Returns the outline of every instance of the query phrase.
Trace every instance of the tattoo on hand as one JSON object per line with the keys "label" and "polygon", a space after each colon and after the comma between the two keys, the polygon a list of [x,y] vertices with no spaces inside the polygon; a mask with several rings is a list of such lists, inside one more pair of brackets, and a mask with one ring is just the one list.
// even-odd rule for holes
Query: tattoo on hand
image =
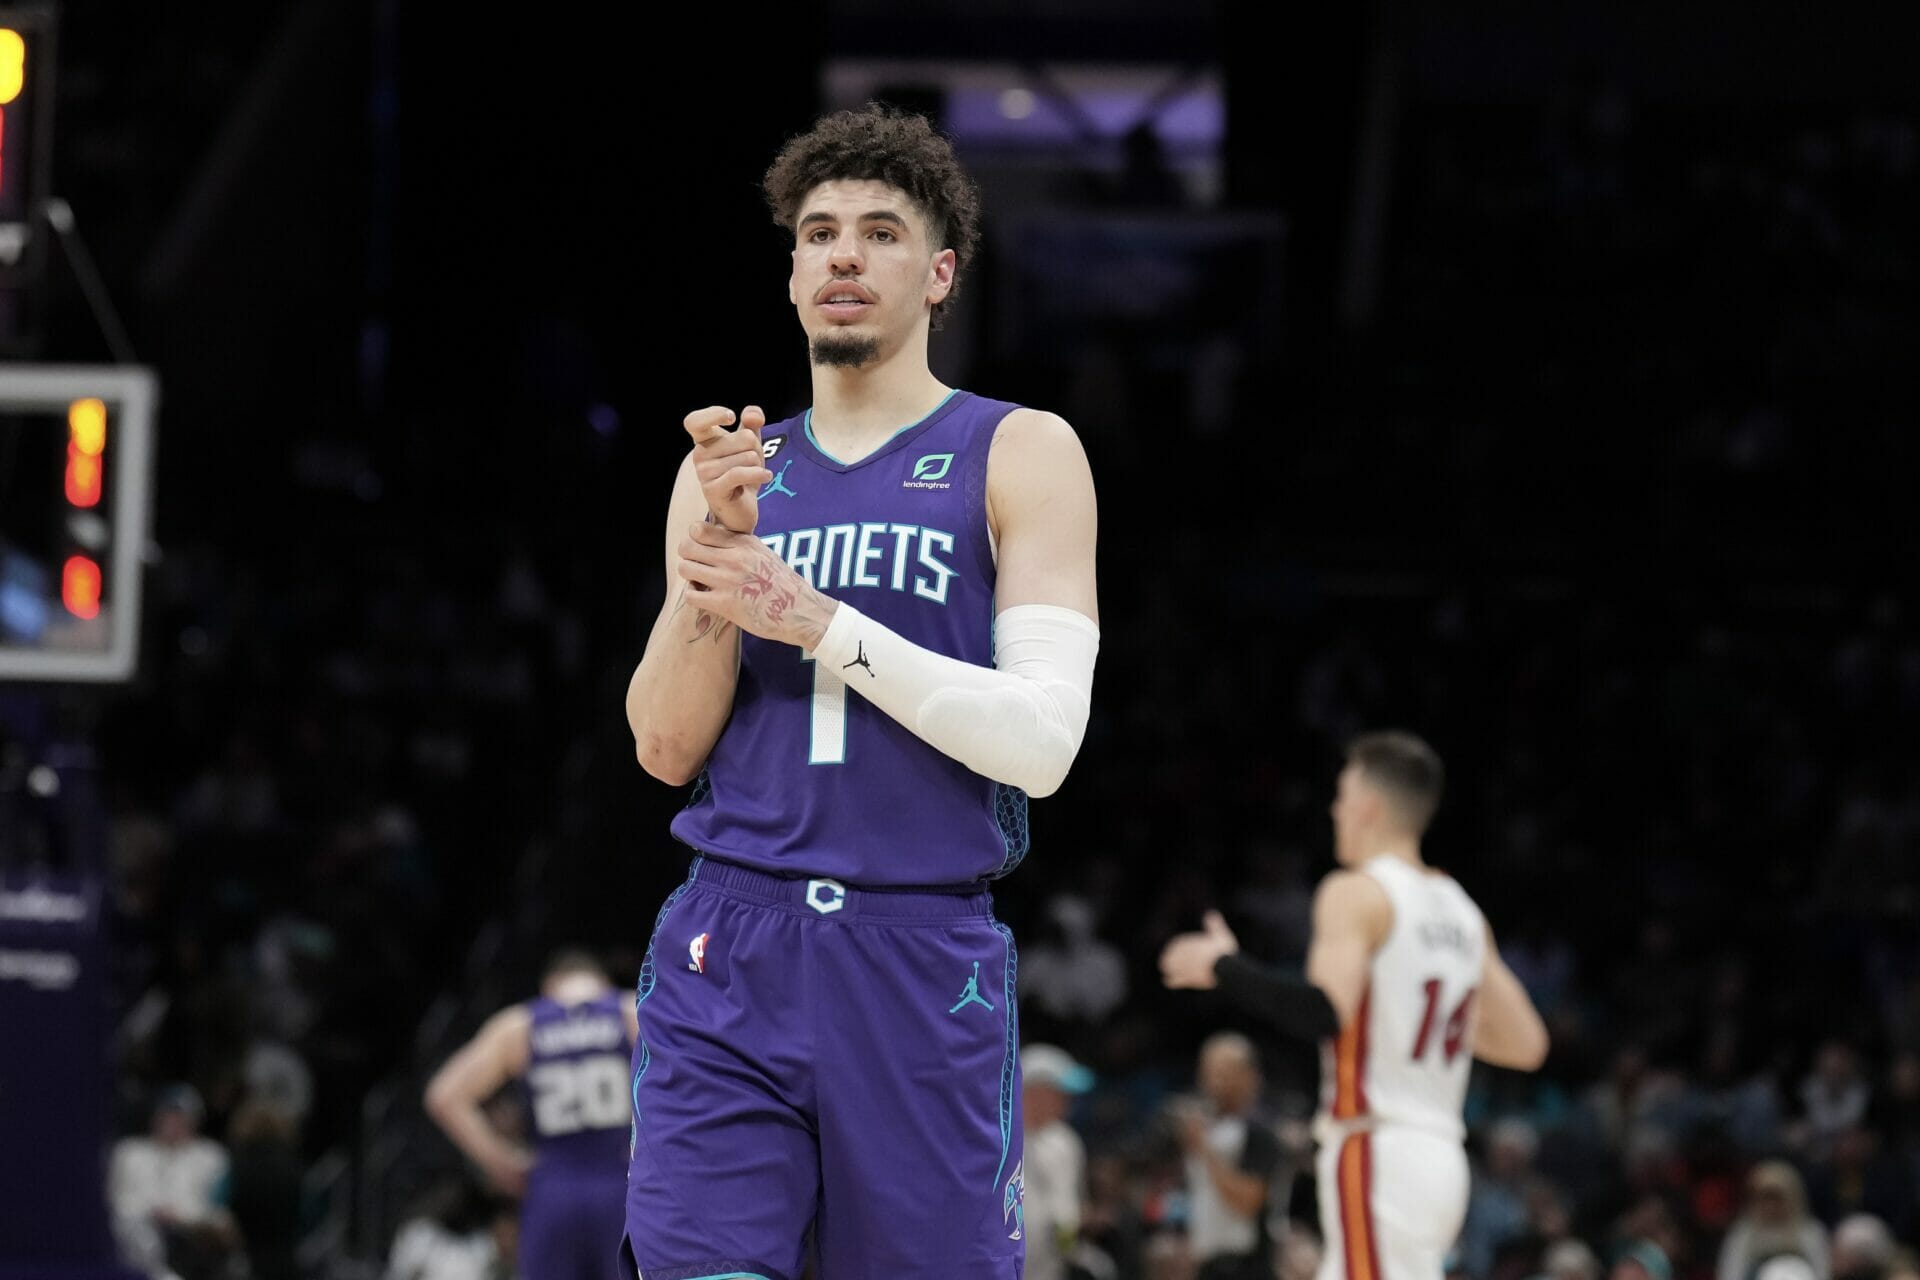
{"label": "tattoo on hand", "polygon": [[758,604],[760,614],[773,624],[779,624],[797,597],[791,589],[776,584],[771,570],[762,565],[749,570],[749,579],[739,587],[738,592],[742,599]]}

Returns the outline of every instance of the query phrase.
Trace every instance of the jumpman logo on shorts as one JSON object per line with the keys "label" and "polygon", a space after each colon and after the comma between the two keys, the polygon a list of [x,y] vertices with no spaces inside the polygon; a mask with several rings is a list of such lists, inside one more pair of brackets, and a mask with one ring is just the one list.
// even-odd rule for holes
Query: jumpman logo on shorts
{"label": "jumpman logo on shorts", "polygon": [[978,981],[979,961],[973,963],[973,974],[967,981],[959,1000],[949,1011],[951,1015],[971,1003],[977,1003],[992,1012],[994,1007],[978,993]]}
{"label": "jumpman logo on shorts", "polygon": [[865,668],[871,678],[877,678],[869,660],[865,654],[863,642],[857,642],[858,646],[856,659],[844,664],[842,669],[854,666],[859,666]]}
{"label": "jumpman logo on shorts", "polygon": [[774,494],[784,494],[788,496],[798,496],[795,492],[784,484],[784,476],[792,464],[791,458],[765,487],[758,493],[757,498],[765,498]]}

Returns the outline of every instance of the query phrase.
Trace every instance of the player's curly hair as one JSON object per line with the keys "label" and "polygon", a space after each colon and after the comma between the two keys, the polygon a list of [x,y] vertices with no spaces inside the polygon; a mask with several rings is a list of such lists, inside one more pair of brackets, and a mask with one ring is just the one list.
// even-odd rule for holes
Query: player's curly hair
{"label": "player's curly hair", "polygon": [[763,190],[777,225],[794,231],[802,200],[814,187],[835,180],[877,180],[904,191],[925,219],[934,245],[955,251],[955,265],[948,295],[934,307],[930,325],[937,328],[975,251],[979,237],[980,205],[978,189],[960,165],[951,143],[924,115],[871,101],[859,109],[834,112],[819,119],[809,131],[788,140],[763,177]]}

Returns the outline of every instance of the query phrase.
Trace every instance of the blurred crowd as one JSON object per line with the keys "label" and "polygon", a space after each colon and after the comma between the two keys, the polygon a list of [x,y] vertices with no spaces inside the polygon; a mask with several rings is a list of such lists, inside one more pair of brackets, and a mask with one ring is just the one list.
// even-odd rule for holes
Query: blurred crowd
{"label": "blurred crowd", "polygon": [[[1469,1100],[1472,1206],[1451,1266],[1463,1280],[1913,1280],[1920,1266],[1920,782],[1920,631],[1902,484],[1914,473],[1913,388],[1890,375],[1915,342],[1915,120],[1895,112],[1667,119],[1594,74],[1548,110],[1406,110],[1377,323],[1315,380],[1209,334],[1209,386],[1132,355],[1186,340],[1146,319],[1101,331],[1083,351],[980,351],[971,386],[1062,411],[1087,438],[1102,499],[1103,642],[1092,727],[1070,783],[1033,810],[1034,852],[998,895],[1020,941],[1031,1206],[1039,1280],[1210,1280],[1251,1250],[1268,1276],[1308,1280],[1320,1254],[1306,1125],[1319,1081],[1310,1047],[1212,1036],[1232,1018],[1206,998],[1165,993],[1153,966],[1161,942],[1219,906],[1255,955],[1300,964],[1314,882],[1331,865],[1326,809],[1341,742],[1358,729],[1405,724],[1440,748],[1452,781],[1427,853],[1481,901],[1555,1038],[1541,1074],[1477,1073]],[[664,829],[679,799],[635,766],[619,699],[662,587],[656,543],[598,545],[592,499],[554,478],[606,464],[608,421],[447,494],[387,477],[416,507],[395,513],[322,454],[294,454],[297,517],[238,541],[171,540],[152,578],[141,679],[87,711],[106,811],[117,1014],[112,1206],[125,1256],[187,1279],[332,1274],[294,1250],[327,1213],[308,1175],[330,1153],[359,1154],[366,1095],[448,1046],[417,1041],[423,1011],[464,982],[475,932],[505,912],[547,921],[527,960],[561,939],[596,945],[630,978],[657,902],[685,868]],[[512,1214],[452,1161],[380,1248],[390,1280],[511,1276]],[[1162,460],[1245,453],[1244,497]],[[537,902],[500,900],[531,849],[547,859]]]}

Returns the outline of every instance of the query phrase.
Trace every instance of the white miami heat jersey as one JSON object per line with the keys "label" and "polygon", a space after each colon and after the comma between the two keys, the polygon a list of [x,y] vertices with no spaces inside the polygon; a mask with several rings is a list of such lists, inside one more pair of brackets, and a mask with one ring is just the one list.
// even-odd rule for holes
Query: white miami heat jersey
{"label": "white miami heat jersey", "polygon": [[1471,1065],[1475,998],[1482,975],[1485,929],[1482,914],[1458,883],[1443,873],[1417,868],[1396,858],[1380,856],[1359,868],[1381,885],[1391,902],[1393,919],[1387,938],[1371,959],[1369,979],[1356,1015],[1336,1040],[1322,1042],[1322,1117],[1339,1125],[1380,1124],[1405,1125],[1456,1140],[1464,1138],[1463,1107]]}

